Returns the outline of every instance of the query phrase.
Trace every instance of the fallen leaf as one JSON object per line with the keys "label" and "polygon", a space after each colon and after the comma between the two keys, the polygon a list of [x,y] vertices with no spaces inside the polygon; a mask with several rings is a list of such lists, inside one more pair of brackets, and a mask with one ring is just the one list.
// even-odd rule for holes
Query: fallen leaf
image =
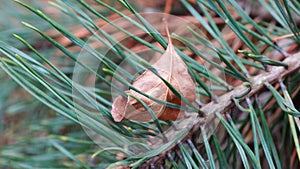
{"label": "fallen leaf", "polygon": [[[169,44],[165,52],[158,61],[155,62],[152,66],[159,74],[163,78],[167,81],[184,97],[191,102],[195,102],[196,95],[194,83],[191,77],[185,64],[175,50],[170,38],[168,30],[167,31]],[[179,105],[183,105],[182,101],[169,89],[165,83],[150,70],[147,70],[142,74],[134,81],[132,85],[137,89],[144,93],[160,100],[170,102]],[[152,119],[151,114],[135,99],[131,97],[118,96],[113,103],[111,112],[112,116],[117,123],[124,119],[142,121],[151,121]],[[162,104],[156,102],[138,93],[133,90],[129,90],[125,92],[130,94],[146,103],[149,106],[159,119],[164,120],[173,120],[182,119],[184,112],[178,109],[168,107]]]}

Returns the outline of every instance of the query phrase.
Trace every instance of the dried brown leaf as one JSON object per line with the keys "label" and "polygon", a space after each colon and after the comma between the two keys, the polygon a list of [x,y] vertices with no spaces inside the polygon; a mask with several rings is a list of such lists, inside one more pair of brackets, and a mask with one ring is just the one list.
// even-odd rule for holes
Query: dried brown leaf
{"label": "dried brown leaf", "polygon": [[[170,83],[175,89],[181,93],[181,95],[191,102],[195,101],[196,95],[194,84],[192,79],[188,72],[187,68],[185,64],[180,57],[176,52],[172,43],[169,36],[168,30],[167,30],[169,43],[167,48],[165,52],[158,61],[151,66],[156,69],[160,76]],[[147,69],[143,74],[138,77],[136,81],[134,81],[132,85],[139,90],[146,94],[158,99],[180,105],[182,105],[181,99],[174,95],[173,93],[162,80],[151,71]],[[131,120],[144,121],[148,121],[152,120],[150,113],[135,99],[131,97],[126,98],[123,96],[119,96],[113,103],[111,114],[116,122],[120,122],[123,118]],[[132,90],[126,92],[143,101],[149,106],[159,119],[164,120],[175,120],[183,117],[183,112],[178,109],[171,108],[164,105],[156,102]]]}

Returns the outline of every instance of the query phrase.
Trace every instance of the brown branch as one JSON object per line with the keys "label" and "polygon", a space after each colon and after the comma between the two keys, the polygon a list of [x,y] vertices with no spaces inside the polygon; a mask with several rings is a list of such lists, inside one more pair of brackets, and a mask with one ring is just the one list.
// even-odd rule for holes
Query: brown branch
{"label": "brown branch", "polygon": [[[176,139],[176,135],[182,132],[185,132],[185,135],[181,137],[178,141],[184,142],[193,135],[196,131],[199,131],[200,127],[205,126],[206,131],[209,136],[213,133],[219,120],[216,116],[217,113],[223,114],[227,112],[235,106],[231,98],[240,95],[248,91],[248,87],[241,85],[229,92],[225,94],[218,98],[218,103],[211,102],[201,108],[202,111],[206,114],[205,117],[199,117],[198,113],[191,113],[191,115],[180,123],[176,125],[176,129],[170,129],[169,131],[165,132],[165,136],[170,140]],[[285,59],[283,62],[287,64],[289,68],[279,67],[272,67],[269,72],[264,72],[256,76],[254,76],[249,79],[251,84],[252,90],[246,97],[250,97],[258,93],[265,88],[264,85],[267,82],[271,84],[277,81],[282,78],[291,74],[300,68],[300,52]],[[154,144],[153,148],[157,148],[163,146],[164,142],[158,139],[150,141],[156,144]],[[172,144],[169,148],[163,152],[166,153],[176,148],[177,144]],[[146,163],[154,163],[159,160],[156,158],[152,160],[152,158]]]}

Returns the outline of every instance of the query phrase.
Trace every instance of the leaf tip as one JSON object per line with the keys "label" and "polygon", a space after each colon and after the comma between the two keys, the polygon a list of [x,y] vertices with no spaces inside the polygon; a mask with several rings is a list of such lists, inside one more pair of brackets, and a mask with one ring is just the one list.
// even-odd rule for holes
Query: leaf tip
{"label": "leaf tip", "polygon": [[170,33],[169,31],[167,18],[163,18],[162,20],[164,24],[166,33],[167,35],[169,45],[168,43],[168,45],[169,47],[172,43]]}
{"label": "leaf tip", "polygon": [[120,122],[124,118],[126,109],[127,105],[126,107],[127,102],[127,98],[123,96],[118,96],[113,103],[112,107],[111,114],[115,122]]}

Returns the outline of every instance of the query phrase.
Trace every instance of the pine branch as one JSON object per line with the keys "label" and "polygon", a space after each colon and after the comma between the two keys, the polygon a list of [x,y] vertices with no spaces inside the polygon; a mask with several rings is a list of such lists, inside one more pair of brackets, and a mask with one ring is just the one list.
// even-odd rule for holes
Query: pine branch
{"label": "pine branch", "polygon": [[[218,124],[212,121],[218,121],[216,114],[224,114],[228,112],[236,107],[233,101],[233,97],[239,96],[242,92],[247,94],[238,101],[241,102],[246,98],[246,96],[251,98],[255,95],[259,95],[262,91],[266,89],[264,84],[273,84],[286,77],[289,76],[300,68],[300,53],[297,53],[285,59],[283,62],[289,66],[287,68],[281,67],[273,67],[267,72],[262,73],[256,76],[250,78],[251,90],[247,95],[249,88],[243,84],[235,88],[231,91],[223,95],[217,99],[217,102],[211,102],[201,108],[201,110],[205,113],[205,117],[200,117],[196,114],[191,114],[188,118],[184,120],[180,123],[176,125],[176,129],[171,130],[166,133],[166,137],[170,140],[174,139],[177,134],[183,130],[187,132],[185,136],[177,141],[184,142],[188,140],[193,137],[194,133],[198,132],[201,127],[205,126],[207,132],[214,132],[208,129],[215,129]],[[153,164],[167,157],[160,155],[161,158],[154,157],[150,159],[145,163],[149,164]],[[171,152],[177,149],[178,144],[174,144],[169,147],[164,153]],[[151,140],[155,143],[154,148],[160,147],[165,143],[160,140]],[[189,128],[188,132],[186,128]]]}
{"label": "pine branch", "polygon": [[[294,76],[294,72],[300,69],[300,53],[289,55],[293,47],[289,45],[289,50],[285,51],[276,44],[278,39],[292,37],[296,39],[300,35],[294,24],[299,24],[294,14],[300,15],[300,4],[295,1],[290,3],[284,0],[284,6],[280,6],[280,1],[260,1],[259,5],[271,13],[274,23],[248,15],[235,1],[231,0],[204,1],[200,0],[191,1],[181,0],[182,4],[193,16],[188,15],[205,33],[208,37],[189,30],[196,39],[192,39],[174,34],[174,39],[184,42],[184,46],[178,46],[177,51],[186,63],[194,79],[200,96],[213,100],[201,108],[202,116],[197,112],[188,114],[185,120],[175,121],[172,127],[170,123],[159,121],[156,126],[151,122],[143,123],[136,121],[123,121],[117,124],[110,120],[111,96],[115,94],[105,90],[108,88],[97,89],[97,105],[104,118],[97,119],[92,111],[83,106],[74,106],[71,99],[73,86],[86,97],[87,105],[95,94],[83,86],[74,86],[65,68],[48,60],[48,52],[36,44],[36,37],[27,42],[20,32],[14,32],[16,38],[27,47],[17,51],[15,43],[7,43],[5,39],[0,44],[0,53],[7,57],[0,57],[0,66],[16,81],[40,101],[63,116],[71,119],[75,122],[89,128],[98,134],[106,137],[109,141],[102,142],[104,146],[112,146],[94,153],[92,165],[96,167],[102,165],[109,166],[130,166],[134,168],[165,167],[171,166],[175,168],[215,168],[219,166],[225,166],[235,168],[246,167],[260,168],[266,163],[271,167],[280,168],[286,164],[283,160],[291,162],[295,156],[278,158],[277,149],[282,154],[295,152],[293,148],[298,148],[299,144],[289,145],[289,150],[285,150],[286,145],[293,137],[295,143],[299,142],[296,128],[287,124],[292,124],[294,118],[282,119],[282,117],[293,117],[298,120],[299,112],[292,103],[291,98],[299,94],[299,73]],[[70,17],[71,26],[79,25],[81,29],[74,32],[67,29],[67,24],[60,24],[56,19],[61,17],[53,17],[33,6],[15,0],[18,4],[28,9],[49,25],[53,26],[59,34],[49,35],[39,27],[40,21],[21,22],[27,27],[44,37],[43,44],[47,44],[51,50],[59,50],[72,61],[67,69],[72,70],[75,61],[100,79],[99,85],[115,86],[108,80],[118,67],[118,62],[109,56],[105,56],[95,48],[85,48],[87,35],[97,35],[98,31],[104,38],[97,36],[97,42],[103,43],[105,47],[110,48],[113,55],[123,59],[128,58],[127,54],[135,56],[130,61],[131,66],[143,66],[139,56],[134,52],[133,48],[143,46],[161,54],[164,51],[145,38],[146,33],[162,46],[167,44],[162,34],[137,11],[135,7],[125,0],[118,0],[119,4],[135,15],[138,22],[127,16],[127,13],[118,8],[99,0],[95,1],[105,9],[117,15],[145,33],[137,36],[131,32],[134,28],[120,26],[113,21],[117,18],[113,15],[107,17],[104,11],[96,9],[99,5],[94,6],[82,0],[72,1],[66,0],[51,4]],[[37,148],[36,155],[48,156],[49,166],[54,167],[77,166],[88,168],[90,164],[86,164],[77,159],[77,154],[82,154],[88,158],[90,154],[97,150],[93,147],[80,149],[67,146],[79,141],[83,148],[82,142],[65,135],[67,133],[53,133],[52,128],[57,128],[59,123],[52,119],[47,119],[49,126],[49,133],[64,136],[44,140],[45,147],[51,145],[60,152],[60,156],[55,157],[52,150],[47,153],[42,152]],[[76,53],[83,49],[105,63],[105,69],[101,72],[94,71],[83,62],[78,61]],[[29,162],[32,156],[17,160],[4,150],[0,155],[5,158],[0,160],[0,164],[10,165],[16,168],[24,167],[31,168],[36,164]],[[111,34],[107,34],[101,26],[108,22],[119,33],[123,33],[136,41],[135,46],[118,43]],[[125,136],[146,138],[146,143],[138,143],[149,152],[138,154],[129,149],[135,147],[137,143],[132,144]],[[203,70],[202,58],[215,68],[226,74],[229,83],[225,82],[210,70]],[[261,96],[267,89],[274,95],[262,107],[250,98]],[[226,143],[214,135],[210,138],[220,121],[227,135]],[[281,82],[281,88],[285,98],[272,85],[287,77],[292,77],[293,84],[286,87]],[[288,57],[283,61],[286,65],[267,57],[269,52],[277,51]],[[169,142],[164,142],[160,139],[151,137],[157,135],[160,124],[169,129],[164,133]],[[248,113],[237,117],[239,121],[231,120],[230,113],[237,108]],[[213,99],[214,95],[208,90],[217,90],[221,92],[229,92],[216,99]],[[273,133],[282,129],[280,144],[276,143]],[[69,157],[70,164],[56,164],[51,163],[60,159]],[[219,64],[205,57],[208,52],[213,57],[220,58],[223,63]],[[268,117],[269,110],[264,109],[274,109],[276,113],[268,122],[263,118]],[[22,147],[13,149],[9,147],[5,148],[15,154],[24,152]],[[241,79],[246,83],[229,90],[232,81],[239,83]],[[253,54],[246,54],[240,57],[236,50],[251,50]],[[135,76],[125,70],[120,69],[124,75],[131,79]],[[259,70],[271,65],[277,65],[264,72]],[[66,119],[62,119],[62,125],[66,128],[74,128],[65,124]],[[160,102],[181,109],[180,105]],[[80,135],[84,133],[80,130],[69,134]],[[30,149],[40,146],[39,142],[35,142]],[[201,46],[211,49],[202,53]],[[249,78],[247,78],[257,71],[261,74]],[[227,25],[232,33],[223,30]],[[226,113],[227,121],[222,117]],[[199,140],[200,133],[204,140]],[[211,80],[211,85],[205,84]],[[74,108],[79,112],[74,114]],[[166,160],[171,163],[165,165]],[[198,146],[199,141],[204,142]],[[40,132],[45,132],[41,127]],[[175,26],[180,25],[176,21]],[[279,122],[279,130],[276,123]],[[154,142],[148,145],[148,141]],[[47,167],[48,163],[42,163]],[[289,135],[292,130],[293,136]],[[36,56],[32,56],[32,51]]]}

